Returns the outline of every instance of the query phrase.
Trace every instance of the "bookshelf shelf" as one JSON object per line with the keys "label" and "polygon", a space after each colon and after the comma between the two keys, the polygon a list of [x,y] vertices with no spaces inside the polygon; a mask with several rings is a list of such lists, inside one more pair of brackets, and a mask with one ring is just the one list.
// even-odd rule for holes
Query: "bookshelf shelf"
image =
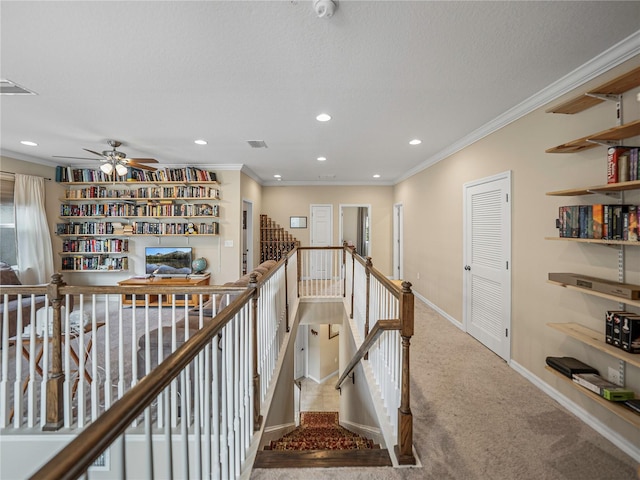
{"label": "bookshelf shelf", "polygon": [[572,386],[608,410],[621,418],[637,428],[640,428],[640,415],[636,414],[635,413],[618,402],[609,401],[602,397],[577,384],[567,377],[558,372],[549,366],[545,366],[545,369]]}
{"label": "bookshelf shelf", "polygon": [[550,280],[546,280],[549,284],[565,288],[569,290],[578,292],[593,296],[595,296],[609,300],[617,302],[621,302],[633,306],[640,307],[640,300],[635,300],[627,299],[620,297],[579,287],[558,282]]}
{"label": "bookshelf shelf", "polygon": [[631,365],[640,368],[640,355],[629,353],[614,346],[605,343],[604,335],[577,323],[547,323],[548,326],[613,357],[624,361]]}
{"label": "bookshelf shelf", "polygon": [[593,194],[626,191],[640,189],[640,180],[624,182],[587,187],[583,187],[549,192],[546,193],[547,196],[576,196]]}
{"label": "bookshelf shelf", "polygon": [[640,67],[635,69],[589,91],[579,96],[573,98],[545,111],[548,113],[555,113],[572,114],[579,113],[605,101],[605,100],[596,96],[613,95],[620,95],[634,88],[640,86]]}
{"label": "bookshelf shelf", "polygon": [[566,241],[582,243],[596,244],[607,245],[630,246],[640,246],[640,241],[611,240],[593,239],[582,238],[564,237],[545,237],[546,240],[561,241]]}
{"label": "bookshelf shelf", "polygon": [[634,137],[640,135],[640,119],[632,122],[618,126],[568,142],[546,150],[547,153],[575,153],[599,146],[599,142],[612,142]]}

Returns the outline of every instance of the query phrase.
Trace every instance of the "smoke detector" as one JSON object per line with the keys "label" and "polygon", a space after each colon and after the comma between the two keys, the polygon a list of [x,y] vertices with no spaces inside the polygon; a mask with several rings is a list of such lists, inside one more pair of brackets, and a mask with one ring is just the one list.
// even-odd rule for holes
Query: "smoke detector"
{"label": "smoke detector", "polygon": [[336,8],[336,4],[331,0],[314,0],[314,9],[316,13],[319,18],[328,18],[332,17]]}

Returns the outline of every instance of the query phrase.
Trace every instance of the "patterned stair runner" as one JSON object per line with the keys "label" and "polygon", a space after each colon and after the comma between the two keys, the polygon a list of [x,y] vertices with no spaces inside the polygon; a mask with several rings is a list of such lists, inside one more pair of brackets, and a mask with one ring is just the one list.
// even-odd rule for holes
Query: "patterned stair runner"
{"label": "patterned stair runner", "polygon": [[339,425],[338,418],[338,412],[300,412],[300,426],[294,430],[275,441],[271,441],[269,446],[265,447],[265,450],[354,450],[379,448],[379,445],[374,445],[373,441],[363,437]]}

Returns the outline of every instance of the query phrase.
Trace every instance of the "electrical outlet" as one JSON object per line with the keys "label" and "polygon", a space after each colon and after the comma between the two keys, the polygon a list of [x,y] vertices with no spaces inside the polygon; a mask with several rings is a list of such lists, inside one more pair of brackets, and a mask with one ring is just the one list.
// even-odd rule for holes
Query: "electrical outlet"
{"label": "electrical outlet", "polygon": [[417,276],[418,281],[420,278],[420,274],[418,271]]}
{"label": "electrical outlet", "polygon": [[617,385],[623,386],[621,384],[620,372],[616,369],[611,367],[608,367],[608,381],[609,381]]}

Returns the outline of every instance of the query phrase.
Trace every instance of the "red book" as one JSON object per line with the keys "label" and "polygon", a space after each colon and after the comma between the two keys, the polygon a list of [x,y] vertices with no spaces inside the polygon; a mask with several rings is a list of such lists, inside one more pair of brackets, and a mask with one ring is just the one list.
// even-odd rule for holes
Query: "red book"
{"label": "red book", "polygon": [[617,183],[621,181],[619,177],[619,158],[622,154],[626,153],[629,149],[628,147],[619,146],[609,147],[607,153],[607,184]]}

